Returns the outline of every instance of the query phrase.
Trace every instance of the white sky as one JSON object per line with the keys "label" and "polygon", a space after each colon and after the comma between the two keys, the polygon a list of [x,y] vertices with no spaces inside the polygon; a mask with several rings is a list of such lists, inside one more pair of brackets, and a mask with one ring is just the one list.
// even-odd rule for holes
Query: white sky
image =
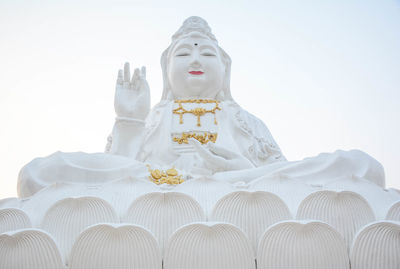
{"label": "white sky", "polygon": [[233,96],[240,105],[263,120],[290,161],[338,149],[361,149],[378,159],[385,167],[388,187],[400,188],[400,129],[399,125],[400,105],[400,0],[262,1],[176,1],[34,1],[0,0],[0,199],[16,195],[17,176],[20,168],[35,157],[46,156],[58,150],[94,152],[102,151],[114,121],[113,98],[117,70],[128,60],[135,66],[146,65],[153,105],[161,98],[162,79],[159,61],[162,52],[169,44],[171,36],[188,16],[197,15],[207,19],[220,44],[233,60],[231,86]]}

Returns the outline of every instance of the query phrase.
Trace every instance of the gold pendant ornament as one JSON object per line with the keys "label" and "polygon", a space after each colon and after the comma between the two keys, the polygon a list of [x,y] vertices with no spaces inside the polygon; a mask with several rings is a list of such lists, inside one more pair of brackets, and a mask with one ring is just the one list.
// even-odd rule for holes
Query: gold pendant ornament
{"label": "gold pendant ornament", "polygon": [[161,170],[157,169],[151,169],[150,165],[147,165],[150,174],[149,179],[149,180],[158,185],[163,184],[175,185],[180,184],[184,182],[184,180],[181,175],[178,174],[178,171],[174,168],[167,169],[166,171]]}
{"label": "gold pendant ornament", "polygon": [[[216,118],[216,110],[220,110],[222,109],[218,106],[220,102],[216,100],[202,99],[191,99],[187,100],[175,100],[175,101],[179,106],[178,108],[174,109],[173,110],[173,114],[178,114],[180,118],[180,124],[183,124],[183,115],[187,113],[193,114],[193,115],[197,116],[197,126],[201,127],[201,124],[200,117],[208,113],[214,114],[214,124],[218,124]],[[203,104],[214,103],[215,105],[216,106],[212,109],[208,110],[204,108],[200,107],[195,108],[190,110],[187,110],[181,105],[185,103]]]}

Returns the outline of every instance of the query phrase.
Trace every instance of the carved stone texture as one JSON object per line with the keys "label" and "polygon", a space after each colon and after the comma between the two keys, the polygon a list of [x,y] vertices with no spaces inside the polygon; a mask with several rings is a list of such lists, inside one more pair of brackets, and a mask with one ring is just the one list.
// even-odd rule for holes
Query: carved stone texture
{"label": "carved stone texture", "polygon": [[194,269],[255,269],[255,259],[251,244],[245,235],[236,227],[230,224],[214,223],[198,223],[185,226],[175,232],[171,237],[165,250],[164,263],[164,269],[185,269],[189,268]]}
{"label": "carved stone texture", "polygon": [[87,185],[83,184],[56,183],[43,189],[28,199],[23,203],[21,208],[26,212],[31,219],[34,227],[39,227],[42,221],[44,216],[50,207],[51,207],[57,202],[66,198],[80,196],[84,195],[87,196],[96,196],[99,186],[93,188]]}
{"label": "carved stone texture", "polygon": [[252,243],[255,252],[257,249],[259,239],[266,229],[273,224],[285,220],[291,219],[292,217],[286,204],[277,196],[271,193],[260,191],[253,192],[243,191],[238,191],[229,194],[220,199],[214,207],[210,220],[213,221],[219,221],[231,223],[240,228],[248,237]]}
{"label": "carved stone texture", "polygon": [[32,227],[31,221],[26,213],[19,209],[13,208],[7,208],[3,209],[0,209],[0,234],[6,232],[15,230],[19,229],[30,228]]}
{"label": "carved stone texture", "polygon": [[156,240],[150,232],[141,227],[132,225],[112,224],[99,224],[88,228],[80,235],[74,244],[70,256],[69,269],[108,269],[112,268],[119,269],[162,269],[162,263],[160,250]]}
{"label": "carved stone texture", "polygon": [[53,205],[46,213],[41,225],[41,228],[54,236],[60,247],[61,253],[68,262],[68,257],[73,244],[81,232],[86,228],[92,225],[105,222],[110,223],[119,223],[119,219],[114,209],[105,201],[99,198],[93,197],[82,197],[78,198],[67,198],[60,201]]}
{"label": "carved stone texture", "polygon": [[189,195],[198,201],[208,216],[210,215],[213,208],[216,202],[225,195],[236,190],[231,184],[224,182],[214,180],[206,177],[195,179],[187,181],[180,185],[175,188],[175,191],[184,193]]}
{"label": "carved stone texture", "polygon": [[132,178],[130,177],[110,182],[105,184],[103,188],[99,191],[98,196],[102,198],[110,203],[114,208],[119,216],[121,217],[125,214],[129,207],[136,198],[147,193],[152,192],[160,191],[157,185],[147,180]]}
{"label": "carved stone texture", "polygon": [[308,196],[299,206],[296,218],[300,220],[303,219],[313,219],[322,221],[327,223],[336,229],[344,238],[349,248],[355,234],[363,226],[375,220],[375,216],[370,206],[366,200],[357,193],[345,191],[341,192],[325,191],[319,191]]}
{"label": "carved stone texture", "polygon": [[187,195],[182,193],[172,192],[160,193],[162,192],[154,192],[142,196],[135,200],[129,208],[125,216],[120,220],[123,222],[131,223],[143,226],[148,229],[154,234],[158,241],[162,250],[164,249],[167,241],[174,231],[186,224],[194,222],[205,221],[205,215],[200,205],[194,199]]}
{"label": "carved stone texture", "polygon": [[388,191],[372,182],[355,176],[343,176],[334,181],[328,183],[323,186],[323,189],[327,190],[340,191],[351,191],[359,194],[367,200],[373,210],[377,220],[381,220],[385,219],[387,211],[394,202],[400,199],[400,196],[394,193],[389,193]]}
{"label": "carved stone texture", "polygon": [[273,193],[277,195],[286,203],[289,208],[292,215],[295,216],[298,207],[302,200],[315,190],[310,186],[302,182],[296,181],[279,175],[275,177],[263,177],[256,180],[251,183],[249,189],[254,190],[266,191]]}
{"label": "carved stone texture", "polygon": [[400,221],[400,201],[397,201],[391,206],[386,215],[386,220]]}
{"label": "carved stone texture", "polygon": [[43,231],[32,229],[25,229],[16,231],[0,234],[0,268],[9,269],[13,268],[24,269],[66,269],[65,265],[58,248],[52,237]]}
{"label": "carved stone texture", "polygon": [[352,269],[398,269],[400,264],[400,222],[381,221],[372,223],[364,227],[356,236],[351,249],[351,261]]}
{"label": "carved stone texture", "polygon": [[329,225],[321,222],[313,221],[308,222],[290,221],[288,222],[282,222],[272,226],[266,231],[260,240],[257,257],[257,269],[310,269],[350,269],[349,259],[346,246],[344,240],[340,234]]}

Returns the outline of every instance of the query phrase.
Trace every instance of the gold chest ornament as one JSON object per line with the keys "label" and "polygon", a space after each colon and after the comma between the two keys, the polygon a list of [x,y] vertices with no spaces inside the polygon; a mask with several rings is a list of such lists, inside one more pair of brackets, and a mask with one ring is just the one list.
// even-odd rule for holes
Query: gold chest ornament
{"label": "gold chest ornament", "polygon": [[[192,114],[197,117],[197,126],[201,128],[201,116],[205,115],[205,114],[209,113],[214,115],[214,124],[217,125],[218,123],[216,119],[216,111],[221,109],[219,106],[220,101],[207,99],[190,99],[186,100],[174,100],[180,106],[172,110],[173,114],[179,115],[179,123],[183,125],[183,114]],[[217,138],[217,133],[202,132],[202,134],[197,133],[193,132],[183,132],[180,137],[174,137],[173,141],[179,144],[188,144],[188,139],[193,138],[197,140],[202,144],[207,144],[205,143],[211,142],[215,143]],[[182,104],[186,103],[199,104],[207,104],[211,103],[216,105],[211,109],[206,109],[202,107],[197,107],[189,110],[184,108]]]}
{"label": "gold chest ornament", "polygon": [[[178,114],[180,118],[180,124],[183,124],[183,115],[187,113],[193,114],[193,115],[197,116],[197,126],[199,127],[201,126],[201,122],[200,117],[208,113],[214,114],[214,124],[218,124],[216,118],[216,111],[222,109],[218,106],[220,102],[216,100],[202,99],[190,99],[188,100],[175,100],[175,101],[179,106],[178,108],[174,109],[173,110],[173,114]],[[185,103],[206,104],[210,103],[214,103],[215,107],[211,109],[207,109],[200,107],[188,110],[181,105]]]}

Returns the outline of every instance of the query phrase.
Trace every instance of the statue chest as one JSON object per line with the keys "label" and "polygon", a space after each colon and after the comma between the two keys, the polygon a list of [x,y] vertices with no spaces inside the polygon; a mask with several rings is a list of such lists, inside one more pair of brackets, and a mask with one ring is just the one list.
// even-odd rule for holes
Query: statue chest
{"label": "statue chest", "polygon": [[218,136],[218,115],[221,111],[221,109],[219,101],[206,99],[197,99],[195,100],[176,100],[173,105],[171,121],[171,138],[174,145],[183,145],[188,144],[188,139],[193,138],[204,144],[211,142],[215,143]]}

